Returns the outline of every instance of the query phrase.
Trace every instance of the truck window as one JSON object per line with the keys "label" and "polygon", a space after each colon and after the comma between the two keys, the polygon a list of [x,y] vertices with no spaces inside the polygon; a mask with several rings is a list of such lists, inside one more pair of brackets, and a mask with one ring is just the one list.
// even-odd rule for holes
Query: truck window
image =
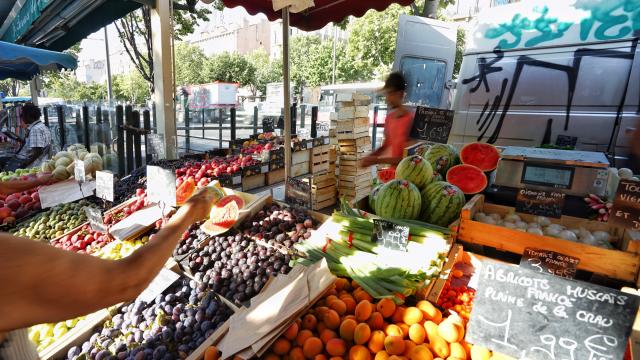
{"label": "truck window", "polygon": [[400,65],[400,69],[404,76],[407,82],[406,102],[410,104],[415,105],[434,107],[439,107],[441,101],[445,83],[446,63],[440,60],[426,58],[412,57],[402,57]]}

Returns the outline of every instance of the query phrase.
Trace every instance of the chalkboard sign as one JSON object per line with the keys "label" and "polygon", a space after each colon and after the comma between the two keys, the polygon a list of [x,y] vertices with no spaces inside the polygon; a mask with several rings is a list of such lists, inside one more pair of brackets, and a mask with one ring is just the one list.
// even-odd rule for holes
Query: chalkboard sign
{"label": "chalkboard sign", "polygon": [[330,125],[330,120],[327,118],[322,120],[318,120],[316,124],[316,136],[327,136],[329,135]]}
{"label": "chalkboard sign", "polygon": [[524,268],[542,273],[548,273],[565,278],[572,279],[575,277],[576,269],[581,259],[551,251],[532,248],[525,248],[519,265]]}
{"label": "chalkboard sign", "polygon": [[95,208],[91,207],[84,207],[84,211],[87,218],[90,226],[92,230],[97,231],[105,234],[107,229],[103,219],[103,215],[101,211]]}
{"label": "chalkboard sign", "polygon": [[541,360],[562,359],[622,359],[637,311],[639,298],[610,288],[566,279],[513,266],[487,260],[482,262],[482,267],[467,334],[465,340],[469,343],[486,347],[493,351],[519,359]]}
{"label": "chalkboard sign", "polygon": [[163,202],[165,206],[176,206],[176,179],[174,171],[170,169],[166,169],[156,166],[151,166],[147,165],[147,194],[150,202],[155,203]]}
{"label": "chalkboard sign", "polygon": [[165,159],[164,134],[150,134],[146,135],[149,147],[149,153],[157,159]]}
{"label": "chalkboard sign", "polygon": [[409,239],[409,227],[400,225],[383,219],[373,219],[374,228],[373,241],[388,249],[394,250],[407,251],[407,246]]}
{"label": "chalkboard sign", "polygon": [[558,135],[556,141],[556,146],[562,147],[566,147],[575,148],[578,138],[573,136],[562,135]]}
{"label": "chalkboard sign", "polygon": [[454,111],[418,106],[415,113],[414,118],[413,125],[411,133],[411,137],[437,143],[447,143],[453,122]]}
{"label": "chalkboard sign", "polygon": [[263,133],[265,133],[274,132],[278,121],[279,116],[264,116],[262,120],[262,129]]}
{"label": "chalkboard sign", "polygon": [[628,180],[620,180],[614,199],[609,219],[609,223],[634,230],[640,230],[640,181]]}
{"label": "chalkboard sign", "polygon": [[74,176],[75,180],[82,183],[86,181],[85,169],[84,162],[81,160],[75,160],[74,163]]}
{"label": "chalkboard sign", "polygon": [[290,205],[297,206],[309,209],[312,207],[312,203],[311,188],[310,183],[301,179],[295,178],[290,178],[286,180],[285,189],[285,202]]}
{"label": "chalkboard sign", "polygon": [[96,171],[96,197],[108,201],[114,201],[114,177],[113,173],[106,171]]}
{"label": "chalkboard sign", "polygon": [[565,197],[564,193],[557,192],[526,189],[520,189],[516,198],[516,204],[515,208],[517,212],[540,216],[559,218],[561,217],[564,205]]}

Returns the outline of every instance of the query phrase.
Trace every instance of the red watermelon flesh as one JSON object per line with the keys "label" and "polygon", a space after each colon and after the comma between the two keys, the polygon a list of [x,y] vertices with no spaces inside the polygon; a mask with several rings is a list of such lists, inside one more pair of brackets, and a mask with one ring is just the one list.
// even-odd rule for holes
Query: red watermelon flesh
{"label": "red watermelon flesh", "polygon": [[460,152],[460,159],[463,164],[472,165],[486,172],[494,170],[497,166],[500,156],[500,155],[496,147],[490,144],[477,142],[465,145]]}
{"label": "red watermelon flesh", "polygon": [[447,182],[456,186],[465,194],[475,194],[481,192],[486,188],[488,181],[484,172],[477,167],[472,165],[462,164],[453,167],[448,170],[446,177]]}

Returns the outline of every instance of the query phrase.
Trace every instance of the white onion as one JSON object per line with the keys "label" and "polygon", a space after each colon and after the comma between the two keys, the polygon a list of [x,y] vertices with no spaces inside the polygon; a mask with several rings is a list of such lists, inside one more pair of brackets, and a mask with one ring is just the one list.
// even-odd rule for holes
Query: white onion
{"label": "white onion", "polygon": [[509,221],[514,223],[518,221],[521,221],[521,219],[517,214],[513,213],[509,213],[504,217],[505,221]]}
{"label": "white onion", "polygon": [[491,213],[493,214],[488,215],[492,218],[497,222],[497,221],[502,220],[502,216],[496,213]]}
{"label": "white onion", "polygon": [[596,240],[594,236],[590,233],[586,233],[584,234],[579,239],[579,241],[586,244],[596,246],[598,245]]}
{"label": "white onion", "polygon": [[527,232],[530,233],[542,236],[543,235],[544,235],[542,230],[538,227],[531,227],[527,229]]}
{"label": "white onion", "polygon": [[517,229],[517,227],[515,223],[506,221],[503,223],[504,228],[505,227],[511,229]]}
{"label": "white onion", "polygon": [[596,240],[601,241],[599,242],[604,242],[608,243],[610,238],[610,234],[604,231],[596,231],[592,233],[592,234]]}
{"label": "white onion", "polygon": [[486,217],[480,220],[482,222],[486,224],[496,225],[496,221],[491,217],[490,216],[486,216]]}
{"label": "white onion", "polygon": [[559,237],[565,240],[574,241],[574,242],[577,241],[577,237],[575,233],[569,230],[564,230],[560,232]]}
{"label": "white onion", "polygon": [[577,237],[579,237],[580,233],[581,232],[577,229],[568,229],[568,231],[572,232]]}
{"label": "white onion", "polygon": [[562,225],[553,223],[549,225],[548,224],[547,229],[553,229],[558,231],[558,233],[563,230],[565,229]]}
{"label": "white onion", "polygon": [[530,228],[534,227],[532,228],[541,228],[541,225],[539,223],[535,222],[530,222],[529,224],[528,222],[528,227]]}
{"label": "white onion", "polygon": [[480,221],[480,219],[486,216],[486,214],[482,212],[477,212],[474,217],[474,220]]}
{"label": "white onion", "polygon": [[554,237],[558,237],[562,229],[557,229],[559,228],[549,226],[544,229],[545,236],[546,235]]}
{"label": "white onion", "polygon": [[525,230],[528,228],[528,224],[525,222],[521,221],[517,221],[515,224],[516,228],[520,229]]}
{"label": "white onion", "polygon": [[620,178],[621,179],[630,179],[634,176],[633,171],[627,168],[622,168],[618,170],[618,175]]}
{"label": "white onion", "polygon": [[544,226],[548,226],[551,224],[551,220],[550,222],[549,218],[542,216],[537,216],[535,220],[538,224],[544,227]]}

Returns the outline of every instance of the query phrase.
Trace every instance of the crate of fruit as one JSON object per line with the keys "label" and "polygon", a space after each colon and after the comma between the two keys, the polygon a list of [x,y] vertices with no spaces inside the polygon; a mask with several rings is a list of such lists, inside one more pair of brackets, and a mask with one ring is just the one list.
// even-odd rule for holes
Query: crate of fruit
{"label": "crate of fruit", "polygon": [[475,195],[462,210],[457,238],[464,243],[486,246],[517,254],[523,254],[525,248],[538,248],[580,258],[578,269],[591,272],[615,279],[630,282],[637,282],[640,268],[640,255],[633,250],[638,248],[638,239],[634,238],[635,233],[606,223],[579,218],[564,216],[558,219],[540,217],[518,213],[511,207],[485,203],[483,195]]}

